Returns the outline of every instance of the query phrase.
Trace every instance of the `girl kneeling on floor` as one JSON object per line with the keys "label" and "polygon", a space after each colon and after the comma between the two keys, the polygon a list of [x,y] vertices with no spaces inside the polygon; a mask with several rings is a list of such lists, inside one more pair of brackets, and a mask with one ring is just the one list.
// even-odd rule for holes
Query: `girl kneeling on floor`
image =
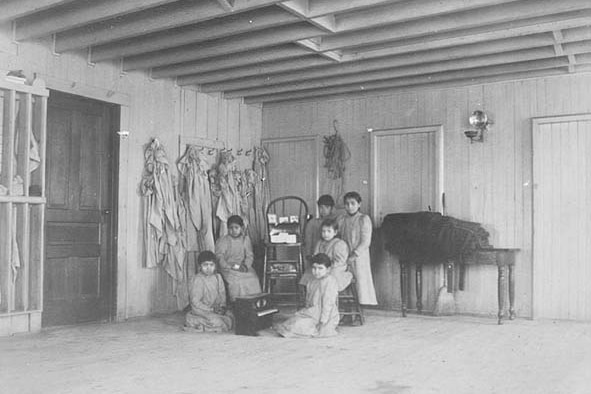
{"label": "girl kneeling on floor", "polygon": [[234,215],[227,220],[228,233],[217,241],[215,247],[221,270],[221,274],[228,284],[229,295],[232,302],[238,297],[260,293],[261,289],[259,279],[252,265],[254,258],[252,246],[250,238],[243,233],[244,229],[244,221],[240,216]]}
{"label": "girl kneeling on floor", "polygon": [[198,273],[194,276],[189,290],[189,294],[191,310],[186,315],[185,328],[200,331],[220,332],[225,331],[230,331],[233,327],[233,316],[226,308],[226,290],[222,277],[216,273],[216,257],[214,253],[210,251],[203,251],[198,256]]}
{"label": "girl kneeling on floor", "polygon": [[338,299],[338,285],[337,280],[334,276],[330,275],[331,260],[325,253],[320,253],[312,256],[312,273],[314,278],[307,283],[306,288],[306,304],[305,308],[297,311],[295,315],[285,321],[274,326],[274,328],[282,337],[325,337],[337,335],[336,328],[339,322]]}

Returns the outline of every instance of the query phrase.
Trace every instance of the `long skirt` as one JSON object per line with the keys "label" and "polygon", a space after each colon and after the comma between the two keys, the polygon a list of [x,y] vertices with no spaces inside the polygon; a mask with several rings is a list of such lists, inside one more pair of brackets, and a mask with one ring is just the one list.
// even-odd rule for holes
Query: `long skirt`
{"label": "long skirt", "polygon": [[[348,287],[351,282],[353,277],[352,273],[348,272],[343,266],[343,268],[339,267],[340,268],[332,268],[330,274],[337,279],[338,286],[338,290],[341,291]],[[299,282],[300,285],[306,286],[310,281],[314,279],[311,268],[310,267],[306,269]]]}
{"label": "long skirt", "polygon": [[251,295],[261,293],[261,288],[258,276],[256,274],[252,268],[247,272],[243,272],[232,270],[226,270],[222,271],[222,275],[227,283],[228,285],[228,290],[231,301],[234,301],[236,297]]}
{"label": "long skirt", "polygon": [[273,328],[280,335],[287,338],[297,338],[320,337],[329,337],[338,335],[336,328],[338,324],[338,319],[330,322],[324,326],[318,327],[318,320],[306,313],[306,309],[299,311],[293,316],[281,323],[275,324]]}
{"label": "long skirt", "polygon": [[196,311],[191,309],[186,315],[185,326],[199,330],[210,332],[223,332],[232,330],[234,323],[234,317],[230,311],[226,311],[225,314],[219,314],[212,312],[200,310]]}

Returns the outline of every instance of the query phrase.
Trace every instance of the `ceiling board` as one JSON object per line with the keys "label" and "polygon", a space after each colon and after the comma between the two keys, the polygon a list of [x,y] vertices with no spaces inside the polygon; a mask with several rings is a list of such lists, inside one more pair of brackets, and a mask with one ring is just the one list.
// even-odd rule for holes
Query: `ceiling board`
{"label": "ceiling board", "polygon": [[4,0],[0,5],[0,20],[14,21],[14,36],[19,40],[54,38],[54,50],[59,53],[87,48],[92,62],[120,61],[123,70],[149,73],[152,78],[173,78],[180,85],[235,98],[244,97],[246,102],[265,102],[363,95],[398,89],[418,88],[538,75],[589,72],[591,52],[591,0],[288,0]]}

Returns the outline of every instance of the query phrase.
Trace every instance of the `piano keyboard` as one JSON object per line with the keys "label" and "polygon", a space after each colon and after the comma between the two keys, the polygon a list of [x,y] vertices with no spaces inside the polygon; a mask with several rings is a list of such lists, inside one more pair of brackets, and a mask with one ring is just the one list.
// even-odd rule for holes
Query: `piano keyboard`
{"label": "piano keyboard", "polygon": [[278,312],[280,311],[277,309],[269,309],[264,311],[258,312],[257,311],[257,316],[259,317],[264,316]]}

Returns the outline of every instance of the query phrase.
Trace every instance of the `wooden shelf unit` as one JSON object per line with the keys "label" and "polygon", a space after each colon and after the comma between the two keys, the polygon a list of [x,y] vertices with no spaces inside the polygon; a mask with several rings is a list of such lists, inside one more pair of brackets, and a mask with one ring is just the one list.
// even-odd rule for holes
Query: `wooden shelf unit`
{"label": "wooden shelf unit", "polygon": [[44,214],[45,210],[45,163],[47,104],[49,93],[42,81],[36,80],[30,85],[7,81],[0,77],[0,336],[21,332],[33,332],[41,329],[41,314],[43,307]]}

